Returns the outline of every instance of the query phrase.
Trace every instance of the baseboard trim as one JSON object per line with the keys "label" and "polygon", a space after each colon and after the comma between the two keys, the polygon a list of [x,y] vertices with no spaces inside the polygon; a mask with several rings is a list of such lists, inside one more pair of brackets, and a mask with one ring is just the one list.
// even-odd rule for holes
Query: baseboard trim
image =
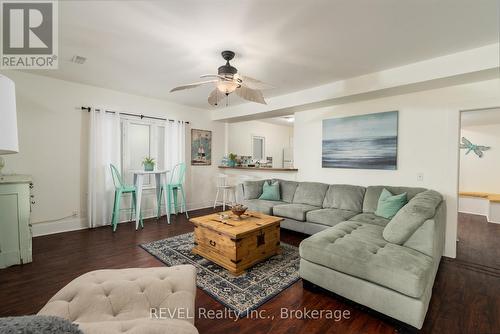
{"label": "baseboard trim", "polygon": [[[80,230],[89,228],[87,222],[87,217],[71,217],[61,220],[57,221],[33,223],[32,226],[32,236],[35,237],[48,235],[67,232]],[[187,208],[188,212],[212,207],[214,205],[210,200],[205,202],[193,203],[187,203]],[[156,216],[155,210],[150,209],[143,211],[143,218],[146,219],[157,217]],[[120,223],[128,222],[128,219],[124,219]]]}
{"label": "baseboard trim", "polygon": [[87,221],[86,217],[73,217],[62,220],[51,222],[32,223],[32,233],[33,237],[35,237],[53,234],[85,229],[88,228]]}
{"label": "baseboard trim", "polygon": [[460,213],[475,215],[483,216],[487,217],[487,215],[483,213],[477,212],[468,211],[462,210],[457,211]]}

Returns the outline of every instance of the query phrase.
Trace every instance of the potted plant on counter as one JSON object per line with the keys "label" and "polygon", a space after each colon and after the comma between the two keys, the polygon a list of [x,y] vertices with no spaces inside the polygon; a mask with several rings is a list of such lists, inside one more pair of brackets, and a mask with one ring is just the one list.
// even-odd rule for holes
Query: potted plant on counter
{"label": "potted plant on counter", "polygon": [[230,153],[228,157],[229,157],[228,166],[231,167],[235,167],[236,165],[236,163],[237,155],[233,153]]}
{"label": "potted plant on counter", "polygon": [[149,157],[145,157],[142,163],[144,166],[144,170],[147,171],[153,171],[154,169],[155,163],[154,158]]}

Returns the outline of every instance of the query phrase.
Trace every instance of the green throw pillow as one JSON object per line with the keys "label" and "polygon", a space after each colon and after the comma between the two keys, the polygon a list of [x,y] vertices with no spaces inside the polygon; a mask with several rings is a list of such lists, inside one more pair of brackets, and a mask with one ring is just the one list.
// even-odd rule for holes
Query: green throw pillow
{"label": "green throw pillow", "polygon": [[378,205],[376,210],[375,215],[389,219],[392,219],[396,214],[403,206],[407,204],[407,192],[398,195],[394,195],[386,189],[384,188],[379,198]]}
{"label": "green throw pillow", "polygon": [[278,201],[280,200],[280,192],[279,185],[278,181],[274,182],[271,185],[269,181],[263,183],[263,190],[262,195],[258,198],[263,200]]}

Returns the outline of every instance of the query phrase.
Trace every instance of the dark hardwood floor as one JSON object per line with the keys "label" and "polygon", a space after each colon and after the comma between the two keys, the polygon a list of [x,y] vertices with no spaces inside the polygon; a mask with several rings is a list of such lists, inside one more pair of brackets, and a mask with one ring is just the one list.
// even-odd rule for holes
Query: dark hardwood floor
{"label": "dark hardwood floor", "polygon": [[[179,215],[168,226],[164,218],[159,222],[152,220],[146,221],[144,230],[135,231],[133,224],[121,224],[115,234],[109,227],[65,233],[33,238],[33,263],[0,270],[0,316],[32,314],[37,312],[49,298],[71,280],[84,273],[95,269],[162,266],[163,264],[138,246],[139,244],[193,231],[192,227],[183,216]],[[433,295],[422,333],[500,333],[500,305],[499,226],[490,226],[479,217],[461,214],[459,225],[459,256],[455,260],[443,258],[435,283]],[[274,333],[393,333],[408,330],[397,323],[323,291],[314,289],[303,289],[303,281],[299,281],[259,308],[270,318],[259,320],[245,318],[238,320],[219,320],[197,319],[195,324],[201,333]],[[309,309],[323,309],[350,310],[351,318],[337,322],[331,319],[310,320],[292,319],[280,319],[281,307],[294,310]],[[223,306],[198,288],[196,303],[197,308],[203,307],[209,309],[222,310]],[[282,229],[282,241],[296,245],[306,236]],[[207,209],[190,212],[192,216],[205,214],[213,210]]]}
{"label": "dark hardwood floor", "polygon": [[478,215],[459,213],[458,240],[457,257],[460,261],[492,268],[500,269],[500,224],[488,223],[486,217]]}

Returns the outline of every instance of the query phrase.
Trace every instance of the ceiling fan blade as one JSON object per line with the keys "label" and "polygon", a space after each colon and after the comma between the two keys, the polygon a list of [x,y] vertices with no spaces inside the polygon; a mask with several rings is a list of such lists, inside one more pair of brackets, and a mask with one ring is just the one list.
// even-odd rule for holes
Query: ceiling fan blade
{"label": "ceiling fan blade", "polygon": [[223,93],[217,88],[216,88],[209,94],[208,99],[208,103],[213,106],[216,106],[220,104],[226,97],[227,96]]}
{"label": "ceiling fan blade", "polygon": [[237,74],[238,78],[242,80],[242,85],[246,86],[251,89],[261,90],[266,89],[270,89],[275,88],[274,86],[261,81],[247,76]]}
{"label": "ceiling fan blade", "polygon": [[200,78],[207,78],[211,77],[218,78],[224,80],[232,81],[232,79],[218,74],[203,74],[205,75],[201,75]]}
{"label": "ceiling fan blade", "polygon": [[208,81],[203,81],[189,84],[181,86],[176,87],[170,90],[170,92],[173,92],[181,90],[189,89],[197,87],[205,84],[218,82],[218,80],[206,80]]}
{"label": "ceiling fan blade", "polygon": [[249,88],[243,85],[241,87],[236,89],[236,94],[242,98],[246,100],[263,104],[267,104],[265,100],[261,91]]}

